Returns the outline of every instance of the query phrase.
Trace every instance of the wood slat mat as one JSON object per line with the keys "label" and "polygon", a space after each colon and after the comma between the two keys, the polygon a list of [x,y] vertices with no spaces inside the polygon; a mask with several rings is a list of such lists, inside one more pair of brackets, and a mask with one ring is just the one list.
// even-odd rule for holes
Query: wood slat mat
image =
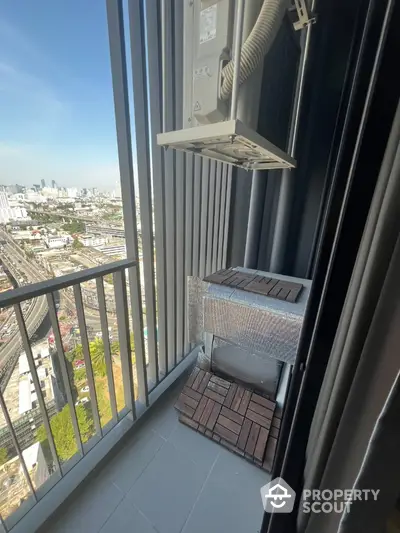
{"label": "wood slat mat", "polygon": [[218,271],[204,278],[204,281],[224,285],[267,296],[281,300],[285,300],[295,304],[303,287],[301,284],[264,276],[236,271],[230,268]]}
{"label": "wood slat mat", "polygon": [[193,429],[218,442],[222,445],[266,470],[271,472],[280,426],[280,418],[275,412],[276,403],[256,393],[252,390],[195,367],[180,395],[175,406],[180,413],[180,421]]}

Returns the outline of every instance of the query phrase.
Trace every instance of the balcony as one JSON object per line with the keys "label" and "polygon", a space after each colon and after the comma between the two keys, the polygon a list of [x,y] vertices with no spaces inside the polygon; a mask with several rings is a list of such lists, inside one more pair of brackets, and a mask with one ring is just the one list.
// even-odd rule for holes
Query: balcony
{"label": "balcony", "polygon": [[74,496],[72,502],[64,507],[59,514],[39,531],[57,533],[70,531],[79,532],[116,532],[134,531],[140,533],[175,533],[198,533],[206,531],[228,531],[235,533],[246,531],[258,531],[262,520],[262,508],[259,492],[261,486],[270,480],[266,473],[178,422],[177,413],[173,406],[185,379],[179,379],[157,402],[143,421],[124,441],[119,451],[112,455],[96,473],[92,474]]}
{"label": "balcony", "polygon": [[[0,501],[3,530],[17,532],[42,526],[41,531],[125,531],[129,526],[138,531],[179,532],[257,530],[261,523],[262,507],[258,489],[269,480],[268,474],[180,423],[173,405],[197,356],[197,349],[193,350],[165,375],[160,371],[156,383],[150,380],[151,364],[142,352],[142,360],[132,358],[131,332],[134,327],[128,301],[132,288],[127,279],[133,280],[136,267],[135,261],[125,260],[9,291],[0,297],[0,306],[14,309],[23,351],[8,378],[19,372],[19,382],[31,383],[31,394],[37,403],[29,412],[29,420],[18,414],[8,388],[3,388],[0,400],[5,427],[1,435],[1,446],[7,450],[7,457],[0,469],[3,489]],[[70,360],[65,351],[65,328],[61,327],[59,304],[65,292],[74,296],[83,352],[81,360]],[[44,305],[52,330],[49,343],[50,357],[38,356],[35,344],[30,341],[28,331],[31,320],[30,310],[38,299]],[[95,347],[99,340],[91,340],[87,325],[94,311],[82,299],[82,286],[89,280],[95,280],[104,354],[104,377],[99,372]],[[106,305],[104,277],[113,276],[115,305]],[[113,352],[109,324],[115,318],[120,350]],[[65,413],[64,427],[56,422]],[[20,362],[26,357],[27,367]],[[69,501],[58,507],[71,494]],[[110,406],[105,408],[105,397]],[[232,508],[228,518],[227,507]]]}

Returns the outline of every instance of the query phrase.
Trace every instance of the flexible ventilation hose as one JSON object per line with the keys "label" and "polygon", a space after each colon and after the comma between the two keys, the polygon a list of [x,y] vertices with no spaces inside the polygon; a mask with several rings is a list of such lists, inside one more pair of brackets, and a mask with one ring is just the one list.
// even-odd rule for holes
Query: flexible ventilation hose
{"label": "flexible ventilation hose", "polygon": [[[263,59],[268,52],[274,40],[282,21],[286,10],[289,5],[289,0],[264,0],[257,20],[250,34],[243,45],[241,51],[241,61],[240,68],[239,85],[245,82],[261,63]],[[220,95],[221,100],[227,100],[232,94],[234,66],[232,59],[222,70],[222,85]]]}

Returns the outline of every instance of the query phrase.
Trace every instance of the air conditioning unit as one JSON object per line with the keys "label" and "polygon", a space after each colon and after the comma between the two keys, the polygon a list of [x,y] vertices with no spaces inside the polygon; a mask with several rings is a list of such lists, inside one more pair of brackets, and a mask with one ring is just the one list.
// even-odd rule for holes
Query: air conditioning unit
{"label": "air conditioning unit", "polygon": [[205,156],[249,170],[291,168],[297,165],[293,158],[256,131],[259,109],[263,64],[264,58],[270,48],[289,5],[287,0],[196,0],[192,2],[185,2],[184,28],[183,121],[184,129],[160,133],[156,138],[159,145]]}

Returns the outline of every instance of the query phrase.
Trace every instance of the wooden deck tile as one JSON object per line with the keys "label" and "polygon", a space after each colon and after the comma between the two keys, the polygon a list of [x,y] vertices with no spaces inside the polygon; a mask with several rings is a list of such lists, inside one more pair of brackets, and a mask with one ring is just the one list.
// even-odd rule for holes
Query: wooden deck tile
{"label": "wooden deck tile", "polygon": [[244,416],[249,405],[251,396],[251,391],[249,390],[244,390],[244,392],[238,409],[238,413]]}
{"label": "wooden deck tile", "polygon": [[217,423],[214,428],[214,432],[222,438],[235,445],[236,445],[238,439],[238,435],[221,425]]}
{"label": "wooden deck tile", "polygon": [[217,393],[225,397],[227,395],[228,391],[228,389],[219,385],[215,383],[210,380],[208,383],[207,387]]}
{"label": "wooden deck tile", "polygon": [[231,382],[228,381],[221,378],[217,376],[213,375],[210,380],[211,382],[216,383],[216,384],[226,388],[227,389],[229,389],[231,385]]}
{"label": "wooden deck tile", "polygon": [[184,386],[175,406],[180,413],[180,421],[194,430],[219,443],[231,451],[243,457],[266,470],[271,470],[274,458],[281,420],[279,415],[275,411],[275,402],[258,394],[243,386],[230,382],[203,370],[195,369]]}
{"label": "wooden deck tile", "polygon": [[253,421],[255,423],[259,424],[259,425],[268,429],[271,427],[271,420],[264,417],[248,409],[246,413],[246,417]]}
{"label": "wooden deck tile", "polygon": [[200,401],[196,410],[193,415],[193,420],[198,423],[202,415],[208,400],[205,396],[203,396]]}
{"label": "wooden deck tile", "polygon": [[244,452],[253,457],[259,434],[260,428],[258,424],[253,422],[250,431],[245,450],[246,451]]}
{"label": "wooden deck tile", "polygon": [[274,410],[275,406],[275,403],[268,399],[255,393],[252,393],[251,400],[252,401],[268,409],[273,410]]}
{"label": "wooden deck tile", "polygon": [[219,403],[215,402],[214,401],[214,405],[207,423],[207,427],[211,430],[213,430],[218,417],[221,409],[221,405]]}
{"label": "wooden deck tile", "polygon": [[204,392],[204,396],[208,396],[207,397],[212,399],[221,404],[225,403],[224,402],[225,397],[215,392],[208,388],[206,388],[206,390]]}
{"label": "wooden deck tile", "polygon": [[237,387],[236,393],[231,406],[231,409],[235,411],[238,411],[239,408],[241,403],[244,392],[244,388],[239,386]]}
{"label": "wooden deck tile", "polygon": [[211,379],[211,374],[208,372],[206,372],[201,382],[197,388],[197,391],[202,395],[209,383],[210,377]]}
{"label": "wooden deck tile", "polygon": [[211,414],[213,408],[215,404],[214,400],[208,399],[205,407],[201,416],[199,420],[199,424],[206,426],[209,418]]}
{"label": "wooden deck tile", "polygon": [[202,370],[200,370],[197,375],[193,383],[192,387],[196,392],[198,389],[198,388],[202,381],[205,375],[205,372]]}
{"label": "wooden deck tile", "polygon": [[231,410],[224,406],[222,406],[221,411],[221,415],[225,416],[227,418],[239,424],[243,424],[244,418],[243,416]]}
{"label": "wooden deck tile", "polygon": [[224,404],[226,407],[230,408],[236,392],[238,386],[236,384],[232,383],[227,394],[225,399]]}
{"label": "wooden deck tile", "polygon": [[238,435],[240,434],[241,426],[241,425],[236,423],[220,414],[217,420],[217,424],[221,425]]}
{"label": "wooden deck tile", "polygon": [[248,406],[249,410],[250,410],[270,420],[272,420],[273,416],[273,411],[253,402],[250,402]]}
{"label": "wooden deck tile", "polygon": [[252,423],[249,419],[245,419],[243,424],[242,427],[240,435],[239,434],[238,447],[239,449],[244,450],[246,447],[247,441],[250,431],[252,424]]}

